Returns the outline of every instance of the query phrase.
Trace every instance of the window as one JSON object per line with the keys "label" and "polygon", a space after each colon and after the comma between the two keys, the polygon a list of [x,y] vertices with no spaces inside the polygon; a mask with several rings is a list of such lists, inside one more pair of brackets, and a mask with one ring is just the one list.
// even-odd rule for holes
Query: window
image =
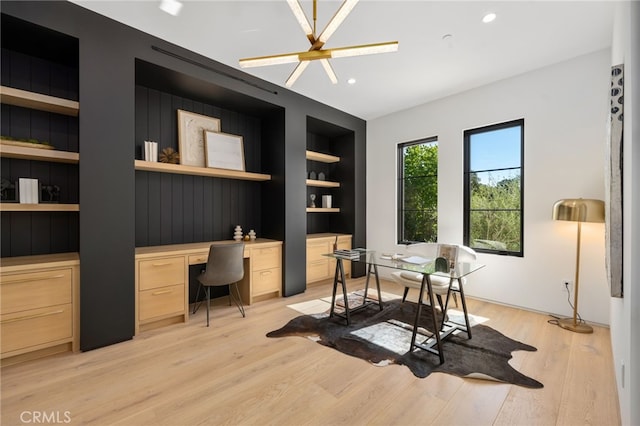
{"label": "window", "polygon": [[464,131],[464,243],[480,252],[523,256],[523,166],[524,120],[520,120]]}
{"label": "window", "polygon": [[399,144],[398,151],[398,243],[425,242],[437,242],[437,211],[438,181],[437,177],[438,163],[438,152],[437,137]]}

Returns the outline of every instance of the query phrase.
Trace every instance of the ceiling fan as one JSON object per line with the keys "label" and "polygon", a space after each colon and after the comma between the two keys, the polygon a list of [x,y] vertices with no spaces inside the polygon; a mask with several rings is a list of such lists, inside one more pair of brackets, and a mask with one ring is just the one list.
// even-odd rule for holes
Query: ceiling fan
{"label": "ceiling fan", "polygon": [[303,52],[296,52],[274,55],[239,59],[240,68],[246,68],[299,62],[285,83],[286,87],[291,87],[313,59],[319,60],[332,83],[336,84],[338,79],[329,61],[330,58],[337,58],[398,51],[398,41],[396,41],[328,49],[322,49],[325,44],[355,6],[359,0],[345,0],[320,34],[316,35],[317,0],[313,0],[313,28],[310,23],[298,0],[286,0],[289,6],[311,44],[310,50]]}

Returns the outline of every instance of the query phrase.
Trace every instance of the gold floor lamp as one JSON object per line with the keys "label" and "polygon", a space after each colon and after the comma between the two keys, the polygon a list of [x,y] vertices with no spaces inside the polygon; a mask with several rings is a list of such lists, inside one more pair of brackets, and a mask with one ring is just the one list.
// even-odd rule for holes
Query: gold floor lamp
{"label": "gold floor lamp", "polygon": [[580,333],[592,333],[594,329],[582,320],[578,321],[578,305],[579,283],[580,259],[581,237],[581,226],[582,222],[589,222],[604,223],[604,202],[599,200],[579,198],[581,199],[563,199],[556,202],[553,207],[553,220],[560,220],[577,222],[577,243],[574,293],[573,314],[573,318],[558,319],[558,325],[563,328]]}

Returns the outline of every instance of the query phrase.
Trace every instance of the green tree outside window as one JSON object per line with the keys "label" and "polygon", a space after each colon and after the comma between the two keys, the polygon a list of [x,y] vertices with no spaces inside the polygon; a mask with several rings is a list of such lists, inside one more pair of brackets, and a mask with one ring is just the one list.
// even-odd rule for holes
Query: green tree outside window
{"label": "green tree outside window", "polygon": [[436,138],[428,139],[399,145],[399,186],[398,190],[399,196],[398,204],[399,208],[398,239],[399,243],[420,242],[437,242],[437,223],[438,213],[437,209],[438,187],[437,173],[438,169],[438,147]]}

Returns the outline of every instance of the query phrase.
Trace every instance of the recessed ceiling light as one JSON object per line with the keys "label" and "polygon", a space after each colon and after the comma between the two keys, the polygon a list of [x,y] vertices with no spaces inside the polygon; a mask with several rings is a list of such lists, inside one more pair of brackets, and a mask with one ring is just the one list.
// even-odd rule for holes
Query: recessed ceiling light
{"label": "recessed ceiling light", "polygon": [[348,84],[352,85],[356,83],[356,79],[354,78],[349,78],[347,81]]}
{"label": "recessed ceiling light", "polygon": [[488,13],[482,18],[482,22],[487,23],[489,23],[495,20],[497,15],[494,13]]}
{"label": "recessed ceiling light", "polygon": [[174,16],[178,15],[183,5],[180,1],[174,0],[162,0],[160,5],[160,9]]}

